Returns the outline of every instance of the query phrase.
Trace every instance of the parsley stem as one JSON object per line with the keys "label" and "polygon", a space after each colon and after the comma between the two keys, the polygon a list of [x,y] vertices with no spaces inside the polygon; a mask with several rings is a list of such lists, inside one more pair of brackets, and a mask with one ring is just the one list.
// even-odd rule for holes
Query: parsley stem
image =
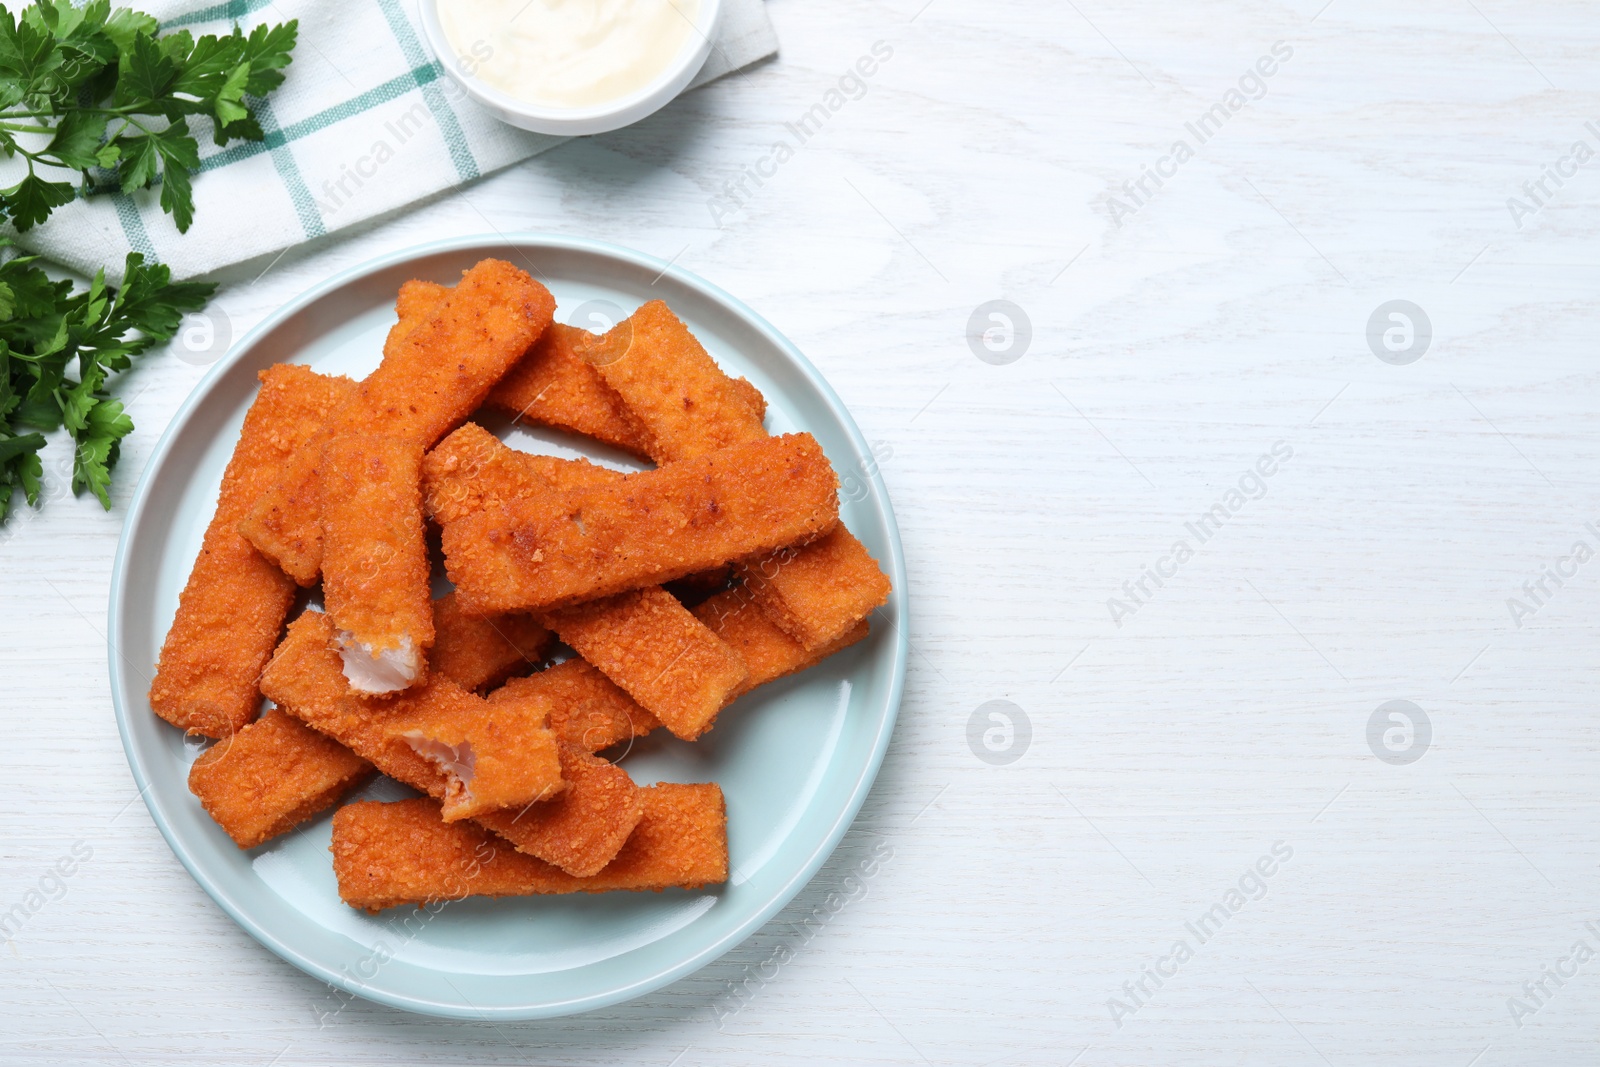
{"label": "parsley stem", "polygon": [[[101,114],[119,117],[130,114],[156,113],[156,101],[152,99],[145,99],[118,106],[110,107],[88,106],[75,106],[67,110],[87,114]],[[0,118],[54,118],[64,112],[51,109],[42,109],[36,110],[26,109],[0,112]],[[183,101],[184,97],[174,96],[174,99]]]}

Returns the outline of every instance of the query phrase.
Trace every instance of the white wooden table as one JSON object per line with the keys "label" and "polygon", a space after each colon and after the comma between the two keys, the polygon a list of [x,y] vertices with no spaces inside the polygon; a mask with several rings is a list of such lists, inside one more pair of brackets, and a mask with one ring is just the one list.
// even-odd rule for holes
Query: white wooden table
{"label": "white wooden table", "polygon": [[[1575,541],[1598,550],[1600,161],[1577,166],[1574,141],[1600,152],[1596,5],[1469,0],[1230,3],[773,0],[782,58],[695,94],[636,128],[574,144],[397,217],[229,272],[218,302],[239,334],[299,290],[377,254],[448,234],[532,228],[604,238],[670,258],[739,294],[794,338],[842,393],[883,462],[910,561],[914,653],[896,740],[861,819],[822,874],[766,929],[699,974],[623,1007],[551,1023],[495,1026],[418,1018],[359,1002],[318,1028],[327,990],[257,946],[192,883],[137,802],[111,716],[103,639],[110,564],[127,500],[159,433],[204,369],[160,353],[118,383],[139,429],[125,444],[113,511],[67,497],[13,526],[0,548],[1,906],[46,897],[0,952],[0,1060],[8,1063],[1071,1064],[1552,1064],[1600,1058],[1600,962],[1571,955],[1576,941],[1600,952],[1600,745],[1594,691],[1600,564],[1571,556]],[[781,164],[773,146],[880,40],[893,56]],[[975,308],[1010,300],[1032,324],[1029,343],[980,361],[965,336]],[[968,740],[973,712],[994,699],[1022,708],[1032,740],[998,728]],[[1423,309],[1432,338],[1381,318],[1375,355],[1368,318],[1394,299]],[[1368,721],[1390,700],[1413,701],[1411,719]],[[720,202],[747,167],[771,176]]]}

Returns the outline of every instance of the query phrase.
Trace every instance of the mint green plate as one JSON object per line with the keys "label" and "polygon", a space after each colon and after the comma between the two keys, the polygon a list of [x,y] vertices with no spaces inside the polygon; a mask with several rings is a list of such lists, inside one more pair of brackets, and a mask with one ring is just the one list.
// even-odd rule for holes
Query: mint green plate
{"label": "mint green plate", "polygon": [[[110,675],[117,722],[136,784],[176,856],[211,897],[251,935],[288,962],[342,990],[401,1009],[460,1018],[527,1019],[561,1016],[617,1003],[654,990],[707,964],[757,930],[813,876],[856,816],[880,766],[901,700],[907,656],[904,564],[895,521],[869,448],[839,399],[802,353],[752,310],[706,281],[641,253],[597,242],[542,235],[456,238],[388,256],[330,280],[288,304],[249,334],[205,377],[168,427],[141,479],[119,544],[110,597]],[[394,910],[372,918],[339,902],[332,872],[327,815],[255,851],[238,850],[186,789],[187,770],[201,749],[151,713],[146,694],[154,663],[212,512],[224,468],[263,367],[285,360],[359,377],[376,367],[399,285],[414,276],[450,283],[486,255],[503,258],[527,269],[552,289],[563,322],[592,300],[608,301],[628,312],[649,299],[664,298],[725,368],[754,382],[768,398],[771,431],[809,430],[820,441],[841,477],[842,518],[881,562],[895,585],[867,640],[803,674],[762,688],[723,713],[715,729],[694,745],[649,737],[622,760],[636,781],[717,781],[727,794],[732,876],[716,891],[457,901],[434,914]],[[517,447],[628,465],[622,456],[557,433],[490,424]],[[385,800],[409,794],[382,778],[364,794]],[[336,1011],[342,996],[330,990],[327,1010]]]}

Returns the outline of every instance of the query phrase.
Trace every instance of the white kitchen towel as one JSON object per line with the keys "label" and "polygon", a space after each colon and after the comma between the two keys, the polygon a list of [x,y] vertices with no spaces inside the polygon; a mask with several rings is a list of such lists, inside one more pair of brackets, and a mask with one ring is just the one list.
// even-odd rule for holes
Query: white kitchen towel
{"label": "white kitchen towel", "polygon": [[[207,120],[190,119],[203,156],[193,185],[196,208],[191,229],[182,235],[158,205],[158,188],[133,193],[98,192],[57,209],[48,221],[18,237],[24,247],[89,276],[103,266],[116,282],[128,250],[168,264],[176,277],[191,277],[335,231],[549,150],[566,140],[512,128],[479,109],[444,72],[423,41],[414,0],[231,0],[195,10],[193,0],[118,0],[157,16],[166,30],[186,29],[198,35],[299,19],[299,36],[285,83],[256,108],[267,138],[216,149]],[[691,85],[703,84],[777,52],[777,37],[761,0],[724,0],[720,30],[709,60]]]}

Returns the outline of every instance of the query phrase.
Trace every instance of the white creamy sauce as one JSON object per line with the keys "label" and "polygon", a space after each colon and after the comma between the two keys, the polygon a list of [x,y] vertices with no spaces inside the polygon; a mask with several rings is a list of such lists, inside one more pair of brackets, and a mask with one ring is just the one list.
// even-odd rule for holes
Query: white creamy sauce
{"label": "white creamy sauce", "polygon": [[497,89],[520,100],[544,106],[580,108],[610,103],[645,87],[668,68],[695,31],[699,0],[436,0],[440,23],[464,70]]}

